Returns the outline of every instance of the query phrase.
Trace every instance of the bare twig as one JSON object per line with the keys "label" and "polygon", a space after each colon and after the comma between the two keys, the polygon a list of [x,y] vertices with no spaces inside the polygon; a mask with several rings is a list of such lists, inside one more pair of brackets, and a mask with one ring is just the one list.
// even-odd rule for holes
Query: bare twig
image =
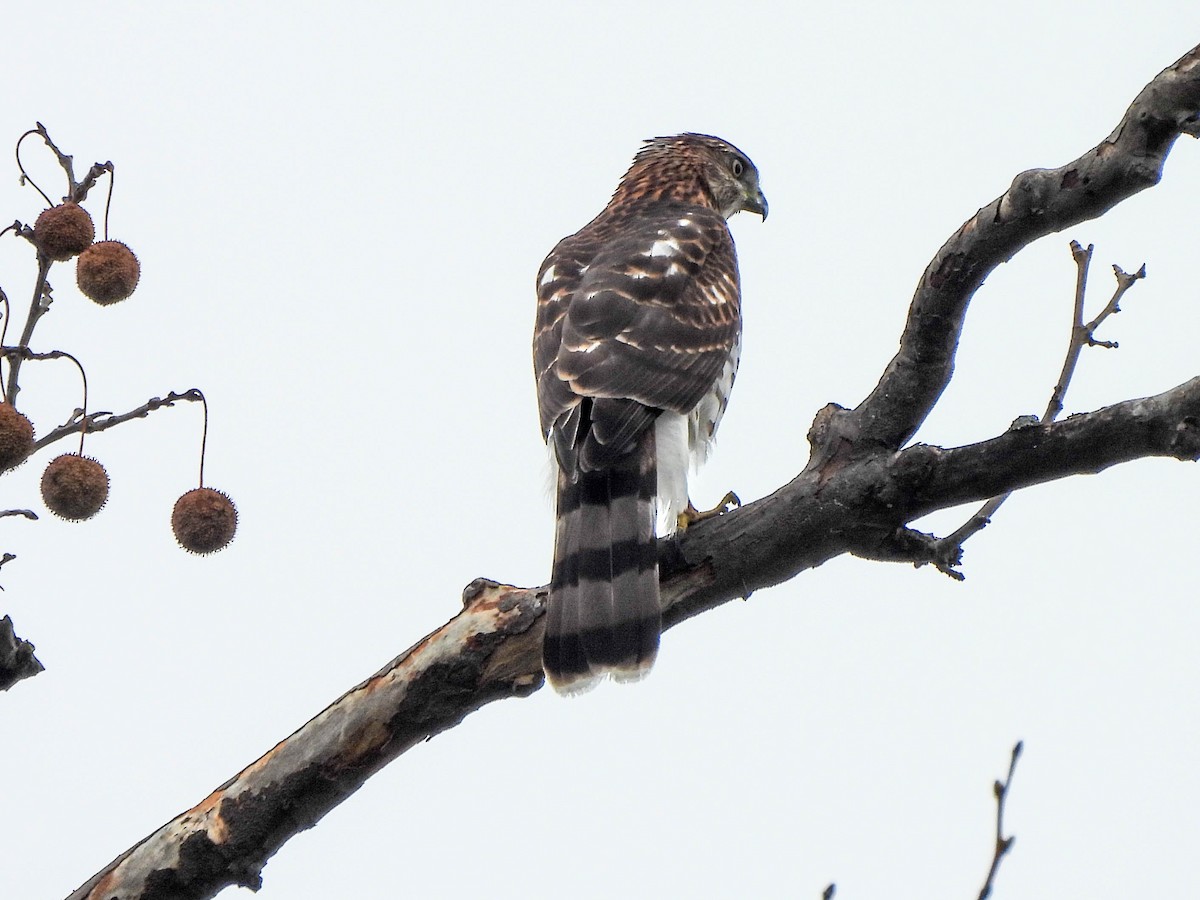
{"label": "bare twig", "polygon": [[[73,187],[72,198],[75,202],[82,202],[102,174],[107,173],[111,176],[115,168],[111,160],[106,162],[93,164],[83,181]],[[107,239],[108,212],[111,201],[111,181],[110,183],[110,193],[105,208],[105,239]]]}
{"label": "bare twig", "polygon": [[[21,182],[31,184],[46,201],[48,206],[55,206],[54,202],[36,185],[26,172],[21,162],[19,152],[21,144],[25,138],[33,134],[41,136],[46,145],[55,155],[67,178],[68,184],[68,191],[64,198],[77,203],[82,202],[101,175],[107,172],[111,175],[113,171],[113,165],[110,161],[103,163],[94,163],[81,183],[75,181],[73,157],[62,152],[50,137],[46,128],[42,123],[38,122],[35,128],[24,133],[18,140],[16,148],[17,165],[21,173]],[[107,204],[106,206],[106,225],[107,223]]]}
{"label": "bare twig", "polygon": [[[1084,248],[1076,241],[1071,241],[1070,249],[1077,268],[1073,321],[1068,347],[1060,374],[1043,415],[1042,422],[1053,422],[1064,409],[1065,395],[1072,379],[1082,350],[1086,346],[1097,346],[1109,349],[1117,348],[1117,343],[1097,340],[1094,333],[1108,317],[1120,311],[1119,302],[1127,291],[1138,281],[1147,277],[1144,263],[1134,274],[1125,273],[1117,264],[1112,267],[1118,284],[1107,304],[1096,317],[1085,324],[1083,318],[1088,273],[1094,250],[1094,244]],[[967,540],[990,524],[992,517],[1012,494],[1005,493],[990,499],[960,527],[940,541],[933,562],[939,570],[957,580],[963,580],[963,574],[955,568],[961,560],[962,546]],[[1037,422],[1031,415],[1028,420],[1018,419],[1011,427],[1023,427]]]}
{"label": "bare twig", "polygon": [[19,516],[32,520],[37,520],[38,516],[32,510],[26,509],[10,509],[0,511],[0,518],[6,517]]}
{"label": "bare twig", "polygon": [[84,411],[77,409],[69,420],[34,443],[34,452],[76,432],[82,427],[86,427],[88,433],[96,433],[137,418],[145,418],[149,413],[164,407],[170,407],[181,401],[197,402],[203,400],[203,394],[194,387],[183,392],[171,392],[164,398],[155,397],[138,407],[122,414],[115,414],[105,411],[94,412],[86,415],[86,425],[81,421],[84,417]]}
{"label": "bare twig", "polygon": [[[0,558],[0,567],[16,559],[16,555],[6,551]],[[0,585],[0,592],[5,589]]]}
{"label": "bare twig", "polygon": [[[44,125],[39,122],[35,128],[24,133],[18,140],[16,147],[16,158],[22,181],[30,183],[42,196],[50,206],[55,205],[26,173],[20,158],[20,147],[25,138],[33,134],[38,134],[55,155],[67,178],[68,184],[67,199],[77,203],[83,201],[100,176],[106,173],[110,174],[110,190],[105,209],[105,235],[107,239],[108,211],[111,198],[114,167],[111,161],[94,164],[81,183],[75,181],[72,156],[63,153],[51,139]],[[48,310],[52,302],[52,291],[47,278],[52,261],[39,250],[37,259],[39,268],[30,308],[19,343],[19,348],[24,351],[29,347],[34,329],[40,319]],[[4,399],[14,406],[19,389],[18,376],[22,360],[33,357],[9,355],[10,367],[4,391]],[[13,227],[19,235],[35,243],[32,230],[15,221]],[[5,333],[8,327],[5,319]]]}
{"label": "bare twig", "polygon": [[1087,278],[1094,251],[1094,245],[1090,243],[1085,250],[1077,241],[1072,240],[1069,247],[1077,267],[1077,276],[1071,334],[1068,344],[1068,348],[1059,378],[1053,390],[1044,416],[1044,420],[1054,420],[1064,408],[1065,395],[1073,375],[1084,342],[1082,336]]}
{"label": "bare twig", "polygon": [[[47,278],[52,261],[39,251],[38,258],[38,272],[28,315],[19,342],[18,348],[22,353],[28,349],[34,328],[39,320],[48,310],[52,302],[52,290]],[[18,376],[24,355],[9,355],[9,370],[5,390],[5,398],[8,403],[15,405],[17,395],[19,391]]]}
{"label": "bare twig", "polygon": [[978,896],[980,900],[986,900],[991,894],[1001,860],[1009,853],[1015,840],[1013,836],[1003,837],[1003,816],[1016,764],[1023,748],[1023,742],[1019,741],[1013,746],[1007,777],[1003,782],[997,780],[994,784],[993,789],[997,804],[996,826],[994,854],[985,882]]}
{"label": "bare twig", "polygon": [[169,407],[180,401],[201,402],[205,405],[205,425],[202,446],[201,479],[203,475],[203,455],[207,432],[207,405],[203,394],[197,387],[181,392],[171,392],[165,397],[154,397],[135,409],[121,414],[114,414],[107,411],[87,412],[87,383],[83,368],[75,357],[66,351],[56,350],[40,352],[31,351],[26,347],[0,347],[0,355],[8,359],[12,369],[22,360],[42,360],[66,358],[75,363],[80,370],[84,386],[84,407],[76,409],[66,423],[59,426],[34,443],[33,453],[73,433],[92,433],[99,432],[136,418],[144,418],[151,412],[164,407]]}
{"label": "bare twig", "polygon": [[1125,294],[1137,281],[1146,278],[1146,268],[1144,264],[1133,274],[1125,273],[1119,266],[1113,265],[1117,286],[1109,301],[1095,318],[1085,324],[1083,318],[1087,273],[1095,245],[1089,245],[1085,250],[1077,241],[1072,241],[1070,247],[1078,269],[1074,316],[1068,349],[1060,375],[1043,416],[1043,421],[1053,421],[1063,410],[1065,396],[1082,350],[1086,346],[1097,346],[1109,349],[1117,348],[1117,342],[1100,341],[1095,338],[1095,332],[1108,317],[1120,311],[1119,303]]}
{"label": "bare twig", "polygon": [[82,406],[79,433],[80,440],[79,455],[83,455],[84,443],[87,429],[88,385],[86,372],[79,359],[69,352],[58,350],[42,352],[34,352],[21,347],[11,348],[0,346],[0,354],[9,359],[11,367],[14,359],[39,360],[66,359],[72,362],[80,373],[82,382]]}

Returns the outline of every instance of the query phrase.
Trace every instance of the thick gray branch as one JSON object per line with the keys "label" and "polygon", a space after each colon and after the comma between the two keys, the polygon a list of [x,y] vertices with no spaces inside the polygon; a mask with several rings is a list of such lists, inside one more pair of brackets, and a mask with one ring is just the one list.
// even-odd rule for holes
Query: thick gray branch
{"label": "thick gray branch", "polygon": [[[1156,396],[1122,402],[1091,413],[1078,414],[1053,424],[1019,427],[989,441],[960,448],[942,449],[918,445],[898,454],[893,470],[903,486],[906,521],[949,506],[1077,474],[1093,474],[1113,465],[1147,457],[1162,456],[1191,461],[1200,456],[1200,377]],[[909,474],[927,473],[918,483],[909,481]]]}
{"label": "thick gray branch", "polygon": [[940,249],[924,271],[912,301],[900,348],[871,394],[837,426],[837,430],[893,450],[908,442],[927,416],[951,379],[956,348],[969,302],[991,271],[1036,239],[1101,215],[1123,200],[1159,182],[1167,156],[1179,134],[1200,135],[1200,49],[1196,47],[1161,73],[1139,93],[1116,128],[1105,140],[1075,160],[1057,169],[1034,169],[1018,174],[1007,192],[977,212]]}
{"label": "thick gray branch", "polygon": [[904,529],[906,524],[933,511],[983,499],[1050,480],[1096,472],[1119,463],[1157,455],[1192,461],[1200,456],[1200,377],[1153,397],[1128,401],[1053,423],[1013,429],[989,441],[949,450],[920,444],[901,451],[871,455],[847,454],[851,461],[833,460],[822,467],[810,467],[777,492],[687,533],[660,556],[664,593],[671,603],[664,616],[672,623],[758,589],[783,582],[844,552],[874,559],[929,563],[925,536]]}

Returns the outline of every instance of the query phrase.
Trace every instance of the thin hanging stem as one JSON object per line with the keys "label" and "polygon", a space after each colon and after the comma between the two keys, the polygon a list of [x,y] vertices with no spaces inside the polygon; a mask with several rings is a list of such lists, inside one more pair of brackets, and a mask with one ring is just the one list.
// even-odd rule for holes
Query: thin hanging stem
{"label": "thin hanging stem", "polygon": [[191,393],[199,395],[203,408],[203,423],[199,477],[199,485],[202,489],[204,485],[204,470],[206,447],[208,424],[208,408],[206,399],[202,391],[198,389],[192,389]]}
{"label": "thin hanging stem", "polygon": [[76,357],[68,353],[64,352],[64,356],[74,362],[80,373],[82,381],[82,413],[80,423],[79,455],[83,456],[84,443],[88,421],[88,385],[86,373],[82,365]]}
{"label": "thin hanging stem", "polygon": [[109,162],[107,169],[110,183],[107,197],[105,205],[104,220],[104,239],[106,242],[109,238],[108,232],[109,215],[114,185],[115,179],[115,167]]}
{"label": "thin hanging stem", "polygon": [[26,131],[18,140],[15,149],[16,162],[21,175],[21,184],[28,183],[44,198],[48,206],[55,206],[54,202],[47,196],[28,174],[24,168],[20,158],[20,148],[21,144],[25,138],[32,134],[45,135],[40,125],[40,127]]}
{"label": "thin hanging stem", "polygon": [[[0,287],[0,299],[3,305],[3,323],[0,327],[0,347],[5,346],[6,337],[9,320],[11,316],[11,306],[8,298],[2,287]],[[0,383],[2,383],[2,372],[0,372]]]}

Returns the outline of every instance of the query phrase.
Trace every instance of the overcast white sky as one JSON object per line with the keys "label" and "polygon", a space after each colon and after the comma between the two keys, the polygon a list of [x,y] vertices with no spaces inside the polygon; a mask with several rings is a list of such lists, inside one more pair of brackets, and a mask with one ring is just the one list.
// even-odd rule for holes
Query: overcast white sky
{"label": "overcast white sky", "polygon": [[[143,281],[131,301],[103,310],[76,294],[70,263],[53,271],[56,301],[34,345],[73,351],[88,366],[94,408],[123,411],[174,388],[203,387],[212,405],[207,481],[234,496],[243,518],[235,544],[211,559],[176,549],[167,522],[174,499],[193,484],[201,421],[196,405],[162,411],[89,440],[114,482],[108,507],[90,524],[0,519],[0,549],[19,555],[0,572],[0,603],[49,670],[0,697],[0,897],[61,898],[126,848],[195,802],[458,609],[460,589],[477,575],[529,586],[548,579],[552,526],[529,362],[536,268],[551,245],[599,211],[643,137],[695,129],[731,139],[759,164],[772,217],[735,219],[746,305],[742,367],[716,459],[693,486],[697,501],[769,494],[804,465],[807,427],[822,404],[860,401],[894,351],[913,286],[943,239],[1027,167],[1060,165],[1105,138],[1144,83],[1200,40],[1200,5],[1154,0],[1133,13],[1127,3],[687,4],[342,4],[24,3],[6,9],[1,147],[39,120],[79,163],[116,162],[111,232],[141,256]],[[1194,465],[1151,460],[1021,493],[968,548],[963,585],[931,571],[845,558],[670,631],[650,680],[565,702],[549,693],[493,705],[393,764],[265,867],[263,898],[520,897],[813,897],[835,880],[839,898],[973,898],[990,862],[995,813],[991,790],[1017,738],[1027,742],[1006,821],[1017,839],[994,896],[1171,897],[1194,893],[1200,802],[1195,546],[1200,484]],[[1066,405],[1074,412],[1166,389],[1198,374],[1196,248],[1200,145],[1182,138],[1159,184],[1103,219],[1044,239],[994,274],[972,305],[954,382],[918,439],[947,446],[986,438],[1044,406],[1065,350],[1074,275],[1068,240],[1096,243],[1093,310],[1105,302],[1111,263],[1150,270],[1103,332],[1120,350],[1087,352]],[[77,376],[59,361],[25,368],[21,402],[44,434],[78,405]],[[0,239],[0,283],[24,314],[35,266],[27,244]],[[0,153],[0,221],[35,219],[42,204]],[[34,506],[45,455],[4,477],[2,507]],[[61,193],[53,164],[32,140],[22,152],[48,192]],[[949,531],[968,513],[960,509],[927,525]]]}

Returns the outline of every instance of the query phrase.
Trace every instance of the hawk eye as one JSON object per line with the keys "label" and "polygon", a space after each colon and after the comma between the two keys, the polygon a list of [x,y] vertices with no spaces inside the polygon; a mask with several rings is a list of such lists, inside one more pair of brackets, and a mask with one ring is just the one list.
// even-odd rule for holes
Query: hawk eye
{"label": "hawk eye", "polygon": [[745,167],[742,161],[735,157],[732,162],[731,167],[731,171],[734,177],[740,178],[744,171]]}

